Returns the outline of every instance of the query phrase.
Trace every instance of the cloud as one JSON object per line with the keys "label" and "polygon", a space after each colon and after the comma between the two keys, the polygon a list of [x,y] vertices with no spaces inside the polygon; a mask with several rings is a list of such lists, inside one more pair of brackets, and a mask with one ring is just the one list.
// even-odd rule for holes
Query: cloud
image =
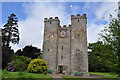
{"label": "cloud", "polygon": [[[88,42],[91,43],[93,43],[99,40],[98,38],[99,38],[98,34],[102,32],[100,31],[103,30],[106,25],[109,24],[110,20],[110,15],[111,13],[113,17],[117,17],[117,12],[115,11],[118,7],[118,3],[114,2],[107,2],[103,3],[99,3],[99,5],[97,2],[98,6],[96,4],[94,4],[98,7],[93,9],[90,8],[94,7],[96,6],[90,6],[90,3],[86,3],[86,6],[85,4],[84,8],[88,7],[90,9],[91,9],[91,10],[95,15],[95,17],[94,18],[90,18],[87,27],[88,25],[87,30]],[[102,23],[105,22],[106,21],[106,23]]]}
{"label": "cloud", "polygon": [[32,45],[37,47],[42,48],[43,37],[44,25],[44,18],[46,18],[58,16],[61,21],[62,19],[61,24],[64,25],[62,24],[66,24],[70,23],[69,20],[65,20],[70,18],[70,14],[69,16],[67,16],[68,14],[66,13],[66,9],[63,4],[59,4],[55,3],[57,4],[47,3],[25,3],[24,5],[23,3],[23,8],[27,16],[25,20],[21,21],[19,21],[20,38],[21,39],[19,44],[17,45],[12,45],[12,48],[16,49],[16,50],[20,48],[22,48],[27,45]]}
{"label": "cloud", "polygon": [[99,6],[98,7],[95,12],[96,18],[99,20],[103,20],[103,19],[107,21],[111,20],[110,19],[110,14],[114,16],[112,17],[117,17],[117,11],[115,11],[118,7],[118,3],[116,2],[110,2],[106,3],[107,2],[103,3]]}
{"label": "cloud", "polygon": [[99,40],[99,38],[98,34],[102,32],[100,31],[103,30],[105,25],[101,24],[102,25],[98,25],[93,23],[92,25],[91,23],[87,29],[87,37],[88,43],[93,43]]}

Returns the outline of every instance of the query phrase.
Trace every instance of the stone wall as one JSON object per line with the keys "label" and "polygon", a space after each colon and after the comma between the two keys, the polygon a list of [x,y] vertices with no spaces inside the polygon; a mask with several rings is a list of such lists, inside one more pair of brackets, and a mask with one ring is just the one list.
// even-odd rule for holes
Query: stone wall
{"label": "stone wall", "polygon": [[[70,73],[70,28],[71,27],[67,26],[64,25],[63,27],[59,27],[58,32],[58,67],[61,66],[63,66],[63,71],[67,72],[65,73]],[[64,37],[63,37],[59,34],[63,31],[67,32],[66,33]]]}

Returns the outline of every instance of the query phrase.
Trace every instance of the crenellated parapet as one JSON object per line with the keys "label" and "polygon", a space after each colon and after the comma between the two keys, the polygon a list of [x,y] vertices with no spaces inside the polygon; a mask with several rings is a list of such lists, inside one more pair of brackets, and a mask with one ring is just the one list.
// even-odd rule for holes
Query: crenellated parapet
{"label": "crenellated parapet", "polygon": [[68,24],[70,25],[63,25],[63,29],[65,27],[70,27],[72,25]]}
{"label": "crenellated parapet", "polygon": [[71,15],[71,20],[80,19],[87,19],[86,14],[83,14],[82,16],[79,14],[75,15]]}
{"label": "crenellated parapet", "polygon": [[72,26],[70,24],[68,25],[59,26],[59,29],[68,29]]}
{"label": "crenellated parapet", "polygon": [[54,17],[50,17],[48,18],[44,18],[44,22],[49,22],[56,21],[60,21],[58,17],[52,18]]}

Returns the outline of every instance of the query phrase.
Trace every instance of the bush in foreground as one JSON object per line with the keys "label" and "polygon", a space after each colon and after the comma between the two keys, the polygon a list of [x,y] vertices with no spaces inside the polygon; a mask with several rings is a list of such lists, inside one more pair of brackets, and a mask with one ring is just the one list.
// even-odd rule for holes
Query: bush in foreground
{"label": "bush in foreground", "polygon": [[43,60],[38,58],[39,59],[36,59],[32,60],[28,66],[28,67],[27,71],[32,73],[36,73],[47,74],[47,65],[46,61]]}
{"label": "bush in foreground", "polygon": [[19,72],[26,71],[29,63],[30,63],[31,59],[27,57],[23,56],[20,56],[16,55],[13,60],[13,63],[15,71],[21,71]]}

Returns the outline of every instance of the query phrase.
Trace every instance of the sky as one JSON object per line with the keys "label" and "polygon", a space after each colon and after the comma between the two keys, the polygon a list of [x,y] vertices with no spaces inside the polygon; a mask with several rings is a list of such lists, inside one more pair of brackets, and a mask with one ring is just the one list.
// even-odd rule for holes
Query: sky
{"label": "sky", "polygon": [[1,19],[2,17],[2,23],[0,26],[2,27],[6,23],[8,19],[7,17],[12,13],[16,14],[17,17],[19,22],[18,23],[20,35],[20,41],[18,45],[13,45],[11,44],[12,47],[15,51],[24,47],[27,45],[32,45],[34,46],[42,49],[43,42],[44,24],[44,18],[54,17],[58,16],[59,17],[61,26],[63,25],[67,25],[71,24],[70,20],[70,16],[78,14],[83,15],[84,13],[87,14],[87,37],[88,43],[92,43],[98,41],[98,35],[104,27],[104,25],[105,27],[108,23],[109,25],[110,17],[109,15],[111,14],[114,16],[112,17],[117,17],[117,13],[118,3],[116,2],[83,2],[63,2],[51,2],[53,1],[45,2],[17,2],[11,1],[13,2],[4,2],[0,3],[1,5],[2,3],[2,16],[0,16]]}

